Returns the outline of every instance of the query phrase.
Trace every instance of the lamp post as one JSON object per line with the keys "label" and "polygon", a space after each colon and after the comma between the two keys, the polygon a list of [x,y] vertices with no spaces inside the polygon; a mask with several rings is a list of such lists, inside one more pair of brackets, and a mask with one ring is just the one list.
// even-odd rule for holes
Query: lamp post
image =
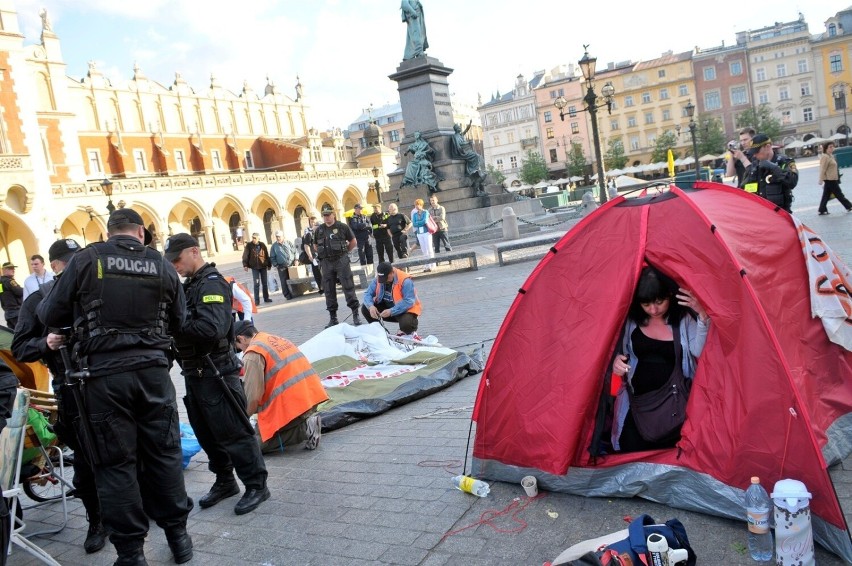
{"label": "lamp post", "polygon": [[691,134],[693,149],[693,155],[695,162],[696,182],[700,181],[700,168],[698,158],[696,132],[697,125],[694,119],[695,107],[690,98],[685,108],[687,115],[689,118],[689,124],[688,126]]}
{"label": "lamp post", "polygon": [[382,204],[381,191],[381,187],[378,179],[379,171],[378,167],[374,166],[371,171],[375,180],[375,184],[371,187],[375,190],[378,204]]}
{"label": "lamp post", "polygon": [[847,87],[846,83],[841,83],[833,92],[833,96],[835,100],[835,110],[839,109],[839,107],[842,103],[844,133],[846,137],[846,145],[848,148],[849,142],[849,128],[847,122],[847,118],[846,87]]}
{"label": "lamp post", "polygon": [[104,193],[108,198],[107,209],[110,214],[114,212],[116,208],[112,202],[111,197],[113,193],[113,184],[108,178],[104,178],[100,185]]}
{"label": "lamp post", "polygon": [[[594,89],[594,84],[596,61],[596,57],[590,57],[587,50],[588,45],[584,45],[584,56],[579,62],[587,87],[587,91],[583,99],[586,108],[584,110],[589,112],[592,126],[593,141],[600,194],[600,203],[604,205],[607,201],[606,186],[597,117],[597,109],[606,105],[609,114],[611,112],[613,95],[615,91],[611,82],[605,83],[601,90],[601,96],[598,96]],[[568,103],[564,96],[559,96],[553,104],[560,111],[560,119],[564,121],[564,109]]]}

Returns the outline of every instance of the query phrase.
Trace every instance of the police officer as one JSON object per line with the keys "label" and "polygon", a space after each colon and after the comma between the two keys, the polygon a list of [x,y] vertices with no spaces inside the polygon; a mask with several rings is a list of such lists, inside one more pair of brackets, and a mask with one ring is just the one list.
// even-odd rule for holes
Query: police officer
{"label": "police officer", "polygon": [[[387,222],[388,214],[382,212],[382,207],[381,203],[373,204],[373,212],[370,217],[371,226],[377,249],[379,262],[393,262],[393,246],[390,233],[388,231]],[[387,260],[384,258],[387,254]]]}
{"label": "police officer", "polygon": [[102,519],[119,556],[116,565],[146,565],[143,549],[150,516],[164,531],[177,564],[192,559],[192,542],[186,530],[186,521],[193,504],[185,492],[175,390],[169,374],[170,332],[179,332],[185,316],[185,301],[176,271],[158,252],[145,245],[151,239],[138,212],[124,207],[111,213],[107,223],[108,241],[92,244],[72,257],[62,276],[36,309],[39,319],[47,328],[73,327],[75,360],[91,374],[85,381],[81,417],[85,415],[92,443],[88,450],[95,457],[95,481],[102,511]]}
{"label": "police officer", "polygon": [[747,192],[755,193],[787,211],[792,212],[791,208],[793,200],[792,192],[798,181],[798,172],[794,160],[782,154],[778,154],[773,148],[771,139],[766,134],[757,134],[752,140],[751,148],[752,154],[751,163],[747,168],[741,186]]}
{"label": "police officer", "polygon": [[166,242],[165,256],[185,279],[184,288],[187,304],[187,318],[176,337],[177,356],[185,379],[187,395],[184,399],[189,419],[199,443],[209,457],[209,469],[217,476],[213,486],[199,501],[201,508],[208,508],[227,498],[238,494],[240,489],[233,475],[234,469],[247,489],[234,508],[235,514],[240,515],[253,511],[271,495],[266,483],[267,472],[259,446],[246,414],[246,398],[239,379],[241,364],[234,351],[233,319],[231,315],[232,298],[229,284],[212,263],[204,262],[197,240],[187,233],[172,235]]}
{"label": "police officer", "polygon": [[356,239],[358,249],[359,259],[361,265],[373,264],[373,250],[370,241],[370,237],[372,233],[372,226],[368,217],[362,213],[363,206],[359,203],[354,204],[354,213],[349,219],[348,223]]}
{"label": "police officer", "polygon": [[14,331],[16,327],[19,311],[23,301],[23,287],[14,280],[16,266],[11,262],[5,262],[2,266],[2,276],[0,276],[0,306],[3,310],[7,326]]}
{"label": "police officer", "polygon": [[314,240],[318,256],[321,262],[321,270],[323,278],[323,287],[330,318],[326,328],[338,325],[337,313],[338,307],[336,284],[339,278],[346,300],[347,306],[351,309],[354,325],[360,325],[359,302],[355,293],[353,277],[350,267],[348,254],[356,245],[356,241],[349,227],[345,224],[336,220],[334,210],[327,205],[322,208],[323,223],[316,228],[314,234]]}
{"label": "police officer", "polygon": [[53,376],[52,389],[55,393],[58,410],[58,421],[52,426],[62,443],[72,448],[77,454],[73,461],[74,475],[73,479],[75,496],[82,500],[89,522],[88,533],[83,545],[86,553],[92,553],[104,548],[106,541],[106,532],[103,526],[93,469],[80,446],[73,424],[79,413],[74,397],[65,384],[65,367],[58,349],[66,343],[66,334],[56,329],[49,331],[36,316],[36,309],[45,296],[59,279],[66,265],[77,251],[82,249],[74,239],[59,239],[50,246],[48,254],[51,270],[57,275],[28,296],[21,307],[18,324],[12,343],[12,353],[19,362],[36,362],[43,359]]}

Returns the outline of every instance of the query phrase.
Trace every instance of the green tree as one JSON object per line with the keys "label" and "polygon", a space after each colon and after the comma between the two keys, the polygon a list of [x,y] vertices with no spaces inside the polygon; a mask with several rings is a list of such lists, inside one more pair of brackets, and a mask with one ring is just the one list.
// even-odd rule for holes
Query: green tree
{"label": "green tree", "polygon": [[668,150],[674,150],[677,143],[677,137],[675,133],[671,131],[667,131],[656,138],[655,146],[650,159],[652,163],[664,162],[667,161],[668,155]]}
{"label": "green tree", "polygon": [[725,133],[720,119],[709,115],[703,114],[699,116],[696,133],[699,156],[710,154],[717,155],[725,151],[726,144]]}
{"label": "green tree", "polygon": [[548,172],[546,162],[540,153],[531,150],[527,152],[526,157],[522,159],[519,177],[522,182],[530,185],[534,185],[547,178]]}
{"label": "green tree", "polygon": [[586,158],[581,143],[572,143],[571,148],[567,156],[566,166],[567,172],[569,177],[579,176],[583,176],[586,170]]}
{"label": "green tree", "polygon": [[768,104],[762,104],[756,109],[750,108],[737,115],[736,122],[737,128],[751,127],[758,133],[762,133],[768,135],[771,139],[776,139],[780,136],[781,128],[780,121],[774,117]]}
{"label": "green tree", "polygon": [[506,176],[499,170],[490,163],[487,167],[488,176],[491,178],[492,182],[498,185],[503,186],[504,181],[506,180]]}
{"label": "green tree", "polygon": [[607,150],[604,154],[603,158],[606,170],[623,169],[626,165],[629,159],[626,155],[623,143],[620,137],[609,138],[607,145]]}

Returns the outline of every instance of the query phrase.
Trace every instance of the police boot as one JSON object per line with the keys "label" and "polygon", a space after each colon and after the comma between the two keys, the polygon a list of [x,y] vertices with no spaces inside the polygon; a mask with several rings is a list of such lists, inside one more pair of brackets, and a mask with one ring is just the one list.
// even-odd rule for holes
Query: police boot
{"label": "police boot", "polygon": [[335,312],[330,312],[330,318],[329,322],[325,327],[325,328],[329,328],[335,326],[339,324],[337,317],[337,313]]}
{"label": "police boot", "polygon": [[125,541],[115,544],[118,557],[113,566],[149,566],[145,558],[143,548],[144,541]]}
{"label": "police boot", "polygon": [[193,544],[190,536],[187,532],[185,526],[179,526],[175,527],[170,527],[165,530],[168,543],[174,557],[175,563],[180,564],[185,563],[192,559],[193,555]]}
{"label": "police boot", "polygon": [[352,315],[353,325],[356,326],[362,325],[363,323],[360,317],[359,310],[357,307],[353,309],[352,310]]}
{"label": "police boot", "polygon": [[271,494],[267,486],[260,489],[254,488],[247,488],[245,493],[235,507],[235,514],[242,515],[250,512],[254,510],[264,501],[270,498]]}
{"label": "police boot", "polygon": [[200,498],[199,502],[200,508],[208,508],[227,498],[238,494],[240,490],[233,476],[229,475],[218,476],[212,487],[207,494]]}
{"label": "police boot", "polygon": [[84,549],[86,553],[93,553],[102,549],[106,544],[107,533],[102,523],[99,512],[88,512],[89,525],[87,535],[83,545]]}

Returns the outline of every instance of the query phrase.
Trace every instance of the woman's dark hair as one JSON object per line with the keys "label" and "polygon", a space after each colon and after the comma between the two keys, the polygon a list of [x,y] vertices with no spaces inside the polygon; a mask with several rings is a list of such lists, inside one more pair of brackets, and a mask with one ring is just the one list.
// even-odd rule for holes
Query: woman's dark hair
{"label": "woman's dark hair", "polygon": [[823,151],[823,152],[827,152],[828,147],[831,146],[835,146],[835,143],[832,141],[828,141],[830,142],[825,142],[822,147]]}
{"label": "woman's dark hair", "polygon": [[649,303],[666,298],[670,300],[667,316],[667,323],[672,324],[680,321],[686,309],[679,305],[675,296],[679,286],[675,281],[652,266],[645,266],[641,272],[628,313],[629,318],[639,325],[644,326],[650,318],[640,304]]}

